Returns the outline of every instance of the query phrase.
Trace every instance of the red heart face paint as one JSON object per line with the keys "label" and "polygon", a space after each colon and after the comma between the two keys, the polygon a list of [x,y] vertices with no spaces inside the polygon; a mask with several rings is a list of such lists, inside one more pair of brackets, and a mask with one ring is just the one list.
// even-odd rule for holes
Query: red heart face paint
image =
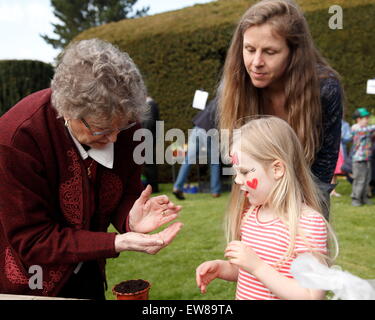
{"label": "red heart face paint", "polygon": [[239,165],[232,165],[236,175],[234,182],[238,185],[243,194],[250,203],[255,206],[260,205],[265,205],[269,200],[269,196],[274,187],[275,183],[273,177],[272,168],[246,154],[240,150],[235,143],[231,153],[231,157],[234,164],[237,160]]}
{"label": "red heart face paint", "polygon": [[239,165],[239,162],[237,153],[234,153],[231,158],[232,158],[232,164],[237,165]]}
{"label": "red heart face paint", "polygon": [[249,188],[256,189],[258,184],[258,180],[255,178],[251,181],[246,181],[246,184]]}

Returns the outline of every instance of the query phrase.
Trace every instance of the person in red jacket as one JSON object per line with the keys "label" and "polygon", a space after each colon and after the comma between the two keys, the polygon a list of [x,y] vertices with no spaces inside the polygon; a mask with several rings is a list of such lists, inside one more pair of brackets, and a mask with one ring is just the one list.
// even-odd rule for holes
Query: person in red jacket
{"label": "person in red jacket", "polygon": [[[140,73],[129,56],[108,43],[97,39],[75,42],[66,49],[49,88],[32,94],[19,102],[0,118],[0,293],[70,297],[75,298],[104,299],[105,271],[105,258],[117,257],[121,251],[136,251],[154,254],[170,243],[182,227],[181,222],[175,222],[159,233],[148,234],[177,217],[181,207],[173,204],[166,195],[150,198],[151,186],[143,190],[140,177],[141,167],[133,160],[133,151],[137,144],[132,138],[147,108],[145,88]],[[42,271],[42,285],[36,288],[29,284],[31,275],[29,271],[32,266],[39,266]],[[111,222],[119,232],[106,232]]]}

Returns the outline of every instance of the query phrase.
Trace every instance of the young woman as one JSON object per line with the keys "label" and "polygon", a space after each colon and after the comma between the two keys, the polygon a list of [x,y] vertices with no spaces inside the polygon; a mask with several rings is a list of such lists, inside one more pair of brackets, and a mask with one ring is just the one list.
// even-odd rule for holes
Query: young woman
{"label": "young woman", "polygon": [[[321,56],[313,43],[307,23],[301,11],[294,2],[285,0],[263,0],[249,8],[241,19],[233,36],[226,60],[220,87],[219,120],[220,128],[232,130],[237,120],[251,115],[272,115],[286,120],[294,130],[302,144],[306,160],[327,200],[333,187],[330,183],[332,179],[338,156],[340,142],[342,111],[342,92],[338,75]],[[325,213],[328,218],[327,207]]]}

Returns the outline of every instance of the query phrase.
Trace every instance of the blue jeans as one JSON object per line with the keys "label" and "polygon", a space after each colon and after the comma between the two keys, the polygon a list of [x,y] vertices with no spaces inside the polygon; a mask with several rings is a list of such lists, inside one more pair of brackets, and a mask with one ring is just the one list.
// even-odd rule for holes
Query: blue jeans
{"label": "blue jeans", "polygon": [[190,171],[191,165],[197,163],[200,159],[200,155],[204,155],[210,165],[210,189],[212,194],[219,194],[221,191],[221,178],[219,156],[219,146],[218,139],[214,139],[203,129],[195,126],[191,131],[188,143],[188,151],[183,163],[181,165],[177,178],[174,185],[174,189],[181,191]]}

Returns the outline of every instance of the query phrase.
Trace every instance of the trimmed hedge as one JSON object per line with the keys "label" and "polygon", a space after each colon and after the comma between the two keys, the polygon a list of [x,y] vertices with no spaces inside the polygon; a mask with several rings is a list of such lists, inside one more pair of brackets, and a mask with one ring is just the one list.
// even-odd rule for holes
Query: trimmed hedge
{"label": "trimmed hedge", "polygon": [[[201,88],[210,92],[210,99],[215,91],[232,34],[238,21],[247,8],[256,1],[240,0],[220,0],[205,4],[151,16],[117,22],[90,29],[80,34],[75,40],[97,37],[109,41],[129,53],[142,72],[150,94],[159,103],[161,120],[165,120],[165,129],[180,128],[186,131],[193,126],[191,120],[198,111],[191,107],[195,90]],[[316,45],[334,68],[342,75],[342,82],[347,95],[346,118],[350,121],[352,113],[356,107],[360,106],[372,109],[375,103],[375,95],[366,95],[366,81],[375,77],[375,6],[373,0],[336,0],[333,4],[322,0],[302,0],[297,2],[305,12]],[[329,7],[334,4],[342,7],[344,11],[342,30],[331,30],[327,24],[331,16],[328,12]]]}
{"label": "trimmed hedge", "polygon": [[53,76],[54,70],[52,65],[40,61],[30,60],[0,60],[0,116],[19,101],[19,100],[33,92],[46,88],[50,86],[50,82]]}
{"label": "trimmed hedge", "polygon": [[[76,39],[86,39],[97,37],[113,43],[129,53],[143,73],[150,94],[158,101],[162,119],[166,121],[166,128],[178,127],[186,130],[191,127],[191,119],[197,111],[191,108],[194,91],[199,88],[207,90],[212,94],[215,90],[231,37],[237,22],[246,9],[256,1],[234,0],[219,0],[207,4],[199,5],[179,10],[136,19],[125,20],[90,29],[80,34]],[[373,0],[338,0],[333,3],[306,0],[297,2],[305,12],[316,45],[337,71],[342,75],[348,101],[347,108],[348,119],[356,106],[372,108],[375,100],[373,95],[366,95],[366,80],[375,77],[375,18],[375,6]],[[344,12],[344,26],[342,30],[332,30],[327,26],[331,15],[327,11],[332,4],[343,6]]]}

